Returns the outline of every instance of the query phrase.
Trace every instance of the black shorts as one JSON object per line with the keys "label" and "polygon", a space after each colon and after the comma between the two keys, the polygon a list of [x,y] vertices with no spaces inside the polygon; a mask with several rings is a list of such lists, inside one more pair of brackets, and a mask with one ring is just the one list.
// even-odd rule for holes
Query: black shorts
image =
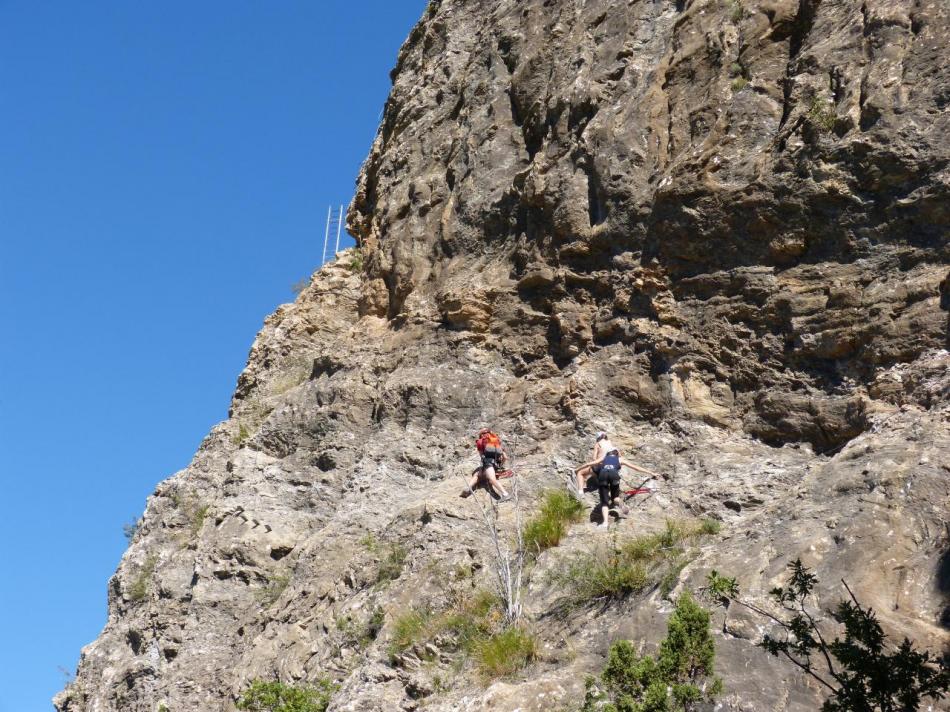
{"label": "black shorts", "polygon": [[613,500],[618,499],[620,494],[620,471],[613,468],[607,468],[601,467],[598,476],[598,489],[601,506],[610,506]]}
{"label": "black shorts", "polygon": [[492,454],[490,455],[482,455],[481,468],[484,473],[485,468],[492,467],[496,472],[501,469],[500,456]]}

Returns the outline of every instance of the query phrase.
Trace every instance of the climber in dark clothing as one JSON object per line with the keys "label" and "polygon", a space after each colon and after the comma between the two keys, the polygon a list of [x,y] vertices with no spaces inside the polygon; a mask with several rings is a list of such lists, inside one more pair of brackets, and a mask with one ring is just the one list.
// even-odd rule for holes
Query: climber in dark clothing
{"label": "climber in dark clothing", "polygon": [[617,450],[613,450],[602,459],[597,467],[597,481],[603,526],[607,521],[607,514],[612,505],[619,504],[622,459]]}
{"label": "climber in dark clothing", "polygon": [[597,478],[601,515],[600,527],[604,528],[608,527],[608,513],[611,508],[616,508],[625,513],[625,509],[619,501],[620,493],[621,470],[623,466],[653,477],[659,477],[658,474],[624,460],[617,449],[607,440],[605,433],[599,433],[598,438],[598,444],[606,443],[601,452],[599,459],[583,465],[575,471],[578,476],[584,471],[593,473]]}

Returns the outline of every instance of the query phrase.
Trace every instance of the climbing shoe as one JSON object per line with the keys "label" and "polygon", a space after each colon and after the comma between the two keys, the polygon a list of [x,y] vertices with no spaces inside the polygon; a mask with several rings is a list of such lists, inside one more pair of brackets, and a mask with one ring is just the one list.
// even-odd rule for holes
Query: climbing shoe
{"label": "climbing shoe", "polygon": [[610,507],[610,511],[620,518],[624,518],[628,515],[630,511],[628,507],[622,504],[618,500],[614,500]]}

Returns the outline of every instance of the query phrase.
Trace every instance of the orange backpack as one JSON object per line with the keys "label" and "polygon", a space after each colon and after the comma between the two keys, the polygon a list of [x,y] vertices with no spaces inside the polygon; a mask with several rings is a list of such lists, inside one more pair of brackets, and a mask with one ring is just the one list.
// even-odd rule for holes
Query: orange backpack
{"label": "orange backpack", "polygon": [[483,451],[485,455],[500,454],[502,451],[502,444],[498,435],[492,432],[488,432],[484,437],[484,447]]}

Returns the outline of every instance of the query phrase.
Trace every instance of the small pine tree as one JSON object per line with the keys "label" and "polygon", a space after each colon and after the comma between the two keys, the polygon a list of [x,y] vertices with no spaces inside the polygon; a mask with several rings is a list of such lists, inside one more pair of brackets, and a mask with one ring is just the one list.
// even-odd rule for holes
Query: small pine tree
{"label": "small pine tree", "polygon": [[675,609],[669,618],[666,637],[660,644],[657,656],[637,656],[632,644],[625,639],[612,644],[601,678],[604,690],[598,690],[594,678],[588,678],[583,712],[691,712],[704,700],[711,700],[721,692],[722,684],[719,678],[706,679],[712,675],[715,655],[714,643],[709,632],[709,614],[686,592],[678,598]]}
{"label": "small pine tree", "polygon": [[846,583],[842,581],[851,599],[840,602],[831,618],[844,627],[845,636],[828,642],[819,628],[815,614],[810,609],[809,599],[818,581],[798,559],[789,565],[791,572],[786,586],[773,589],[770,593],[777,604],[792,616],[785,620],[740,599],[736,580],[713,571],[709,576],[706,592],[725,606],[734,602],[769,619],[779,627],[780,637],[766,635],[759,646],[775,656],[783,657],[824,686],[829,695],[822,707],[822,712],[913,712],[919,709],[923,698],[941,700],[950,688],[950,669],[945,662],[935,659],[927,652],[918,652],[906,638],[894,652],[888,652],[885,635],[872,609],[862,607]]}

